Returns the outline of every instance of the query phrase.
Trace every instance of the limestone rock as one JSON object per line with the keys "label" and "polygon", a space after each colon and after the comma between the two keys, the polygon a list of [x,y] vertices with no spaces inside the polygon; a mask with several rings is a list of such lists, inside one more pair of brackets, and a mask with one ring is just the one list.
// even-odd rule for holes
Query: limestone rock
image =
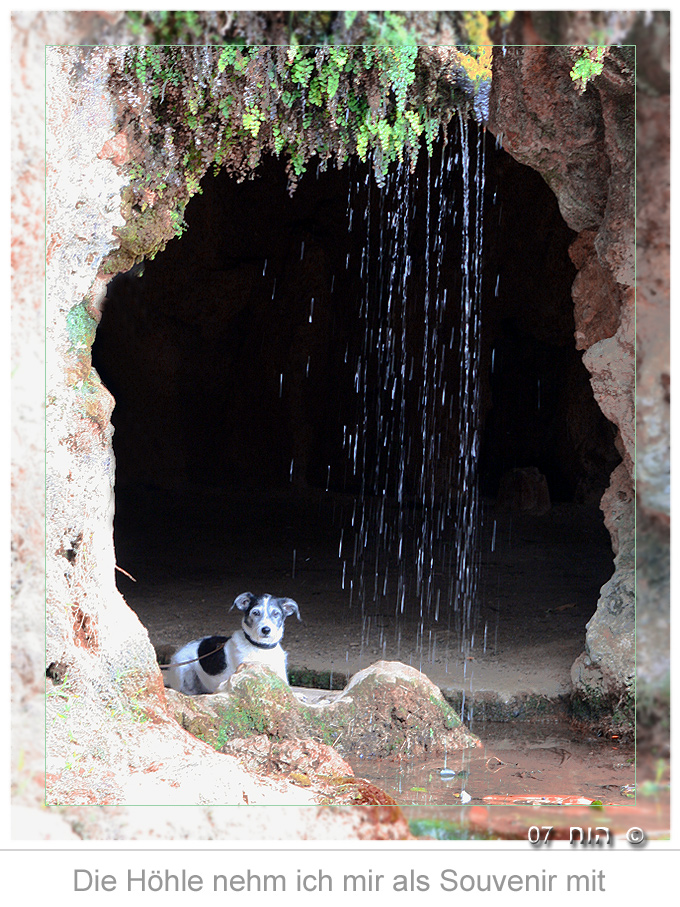
{"label": "limestone rock", "polygon": [[[512,156],[539,171],[556,194],[565,223],[580,234],[569,248],[572,261],[579,270],[573,285],[576,348],[584,350],[583,362],[588,370],[595,398],[604,415],[618,428],[617,447],[624,461],[613,475],[601,504],[616,554],[614,575],[602,589],[596,613],[587,627],[586,650],[574,665],[571,676],[580,692],[625,687],[634,672],[635,605],[632,554],[634,542],[631,493],[635,444],[635,322],[634,266],[635,82],[628,57],[622,48],[609,48],[602,74],[584,93],[575,92],[569,73],[571,62],[565,47],[513,47],[495,56],[490,124]],[[664,415],[653,398],[660,398],[660,384],[651,390],[653,379],[650,373],[649,409],[645,412],[645,425],[656,443],[649,456],[643,455],[650,485],[663,486],[663,460],[667,449],[662,428]],[[654,157],[666,155],[667,143],[659,142]],[[652,369],[657,375],[665,359]]]}
{"label": "limestone rock", "polygon": [[[465,728],[456,712],[449,706],[439,689],[421,672],[399,662],[381,661],[357,673],[337,698],[304,705],[281,680],[262,665],[242,665],[230,679],[226,692],[210,695],[189,697],[171,690],[167,691],[170,709],[184,728],[219,749],[233,739],[265,735],[276,742],[309,738],[331,746],[341,754],[380,757],[406,755],[443,755],[454,750],[480,745],[478,738]],[[262,758],[272,759],[268,750]]]}
{"label": "limestone rock", "polygon": [[481,745],[477,737],[468,731],[455,711],[449,706],[441,692],[425,675],[413,668],[399,662],[380,661],[354,675],[340,697],[328,707],[330,712],[347,715],[347,725],[343,732],[344,739],[335,743],[341,750],[368,756],[409,755],[443,755],[454,750]]}

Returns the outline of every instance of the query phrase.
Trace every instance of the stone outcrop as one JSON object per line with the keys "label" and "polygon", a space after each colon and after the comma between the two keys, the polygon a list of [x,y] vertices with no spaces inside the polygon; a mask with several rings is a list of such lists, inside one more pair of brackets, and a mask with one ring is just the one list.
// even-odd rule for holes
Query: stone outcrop
{"label": "stone outcrop", "polygon": [[[314,703],[302,703],[285,683],[262,665],[243,665],[230,679],[225,692],[207,696],[187,696],[172,690],[167,691],[170,708],[181,725],[196,736],[222,751],[233,752],[233,739],[264,735],[278,743],[308,738],[334,748],[323,757],[329,763],[325,773],[337,773],[335,750],[342,755],[357,755],[362,757],[433,756],[480,745],[479,739],[465,728],[456,712],[448,705],[441,692],[424,674],[402,663],[381,661],[355,674],[340,695]],[[314,772],[318,774],[320,753],[316,752]],[[297,768],[308,774],[308,759]]]}
{"label": "stone outcrop", "polygon": [[[569,253],[579,271],[573,286],[577,348],[584,350],[596,398],[604,413],[617,425],[622,465],[615,470],[601,503],[615,555],[615,574],[603,589],[597,612],[588,626],[586,650],[573,667],[576,688],[604,691],[632,679],[634,558],[637,553],[636,650],[638,721],[643,720],[646,702],[662,700],[667,711],[670,658],[668,642],[669,610],[670,426],[669,311],[670,98],[669,13],[588,13],[567,11],[519,13],[502,37],[503,43],[537,46],[496,54],[491,112],[492,129],[503,134],[506,150],[542,173],[557,195],[567,222],[580,232]],[[570,60],[557,61],[561,51],[538,45],[595,44],[604,33],[612,42],[635,46],[635,104],[633,108],[632,47],[610,48],[602,75],[591,81],[581,96],[567,82]],[[561,73],[551,75],[551,94],[528,83],[527,74],[551,59]],[[580,140],[584,129],[594,135],[597,148],[589,153],[603,165],[599,174],[586,171]],[[554,154],[556,130],[572,165],[568,171],[545,166]],[[634,554],[634,508],[637,512],[637,550]],[[556,110],[569,115],[569,106],[574,119],[558,120]],[[636,409],[631,384],[636,369]],[[637,429],[636,460],[633,464],[633,437]],[[515,123],[518,111],[522,117],[523,130]],[[593,133],[593,116],[601,122]]]}
{"label": "stone outcrop", "polygon": [[512,47],[495,55],[489,125],[512,155],[540,172],[556,194],[564,220],[578,235],[569,252],[578,272],[573,287],[576,347],[584,351],[583,361],[589,371],[595,398],[607,418],[618,427],[617,446],[623,460],[601,502],[616,554],[614,577],[602,588],[597,612],[587,627],[586,650],[571,672],[576,685],[584,690],[624,688],[634,674],[633,507],[632,487],[634,444],[634,193],[634,82],[632,66],[623,50],[609,48],[603,74],[580,94],[569,75],[573,60],[564,47]]}

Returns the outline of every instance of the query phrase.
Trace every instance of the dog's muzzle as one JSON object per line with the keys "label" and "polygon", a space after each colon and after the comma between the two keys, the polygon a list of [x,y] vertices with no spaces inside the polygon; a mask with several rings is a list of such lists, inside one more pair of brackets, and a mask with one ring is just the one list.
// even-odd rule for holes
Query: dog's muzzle
{"label": "dog's muzzle", "polygon": [[[245,630],[244,633],[245,637],[250,644],[258,648],[265,649],[271,649],[276,648],[279,644],[278,642],[268,643],[257,641],[251,638]],[[262,628],[262,633],[266,629],[268,634],[271,628]]]}

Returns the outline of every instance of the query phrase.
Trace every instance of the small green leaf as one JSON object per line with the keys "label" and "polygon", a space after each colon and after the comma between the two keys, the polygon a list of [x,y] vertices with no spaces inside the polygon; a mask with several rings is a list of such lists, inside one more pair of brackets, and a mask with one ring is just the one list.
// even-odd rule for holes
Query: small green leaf
{"label": "small green leaf", "polygon": [[329,72],[327,86],[327,93],[330,100],[336,95],[339,86],[340,74],[339,70],[333,69]]}
{"label": "small green leaf", "polygon": [[223,48],[218,61],[218,70],[221,74],[228,65],[233,65],[238,55],[238,49],[232,45],[227,45]]}

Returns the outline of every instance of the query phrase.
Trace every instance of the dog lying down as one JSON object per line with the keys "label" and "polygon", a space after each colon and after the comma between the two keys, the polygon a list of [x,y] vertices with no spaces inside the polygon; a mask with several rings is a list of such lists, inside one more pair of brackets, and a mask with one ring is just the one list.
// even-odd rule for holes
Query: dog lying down
{"label": "dog lying down", "polygon": [[287,682],[287,656],[281,645],[285,619],[293,613],[301,620],[297,603],[289,598],[278,598],[268,594],[259,596],[246,592],[237,597],[230,609],[236,608],[243,612],[242,627],[230,637],[220,636],[211,636],[191,641],[178,650],[170,660],[170,666],[163,671],[165,686],[189,695],[219,692],[239,666],[245,662],[255,662],[266,665]]}

